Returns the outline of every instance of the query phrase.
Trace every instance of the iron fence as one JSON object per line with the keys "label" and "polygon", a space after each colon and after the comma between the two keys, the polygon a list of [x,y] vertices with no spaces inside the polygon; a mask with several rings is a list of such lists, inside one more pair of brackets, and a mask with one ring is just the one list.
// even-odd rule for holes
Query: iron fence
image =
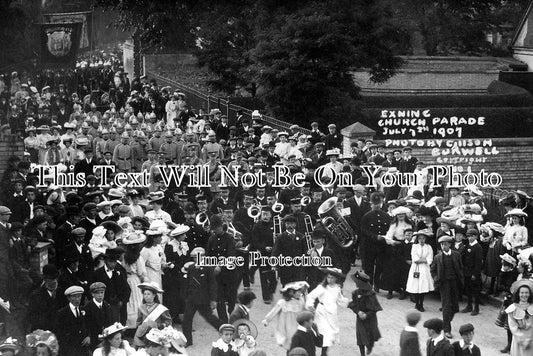
{"label": "iron fence", "polygon": [[[212,95],[207,94],[193,88],[191,88],[178,82],[157,74],[150,71],[145,71],[148,78],[156,80],[159,86],[169,86],[174,90],[185,93],[187,100],[189,106],[198,110],[202,109],[208,113],[213,109],[218,108],[223,114],[227,115],[230,124],[235,124],[237,117],[237,113],[240,111],[245,118],[251,119],[252,110],[238,105],[232,104],[230,97],[222,98]],[[266,115],[262,115],[262,122],[271,126],[274,128],[285,130],[289,129],[292,124],[288,122],[279,120]],[[298,131],[305,134],[311,134],[310,130],[303,128],[299,128]]]}

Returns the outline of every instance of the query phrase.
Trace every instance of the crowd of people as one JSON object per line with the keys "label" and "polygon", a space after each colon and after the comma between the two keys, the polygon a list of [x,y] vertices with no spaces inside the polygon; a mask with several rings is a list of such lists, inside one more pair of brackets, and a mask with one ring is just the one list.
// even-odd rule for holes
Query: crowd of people
{"label": "crowd of people", "polygon": [[[433,340],[460,355],[465,346],[472,350],[473,325],[461,327],[462,344],[451,346],[453,316],[458,312],[479,315],[482,293],[506,296],[497,321],[507,332],[507,346],[501,351],[517,355],[530,355],[533,332],[532,296],[533,206],[527,193],[519,190],[501,199],[498,211],[488,215],[481,190],[474,186],[433,186],[431,168],[415,158],[410,147],[391,150],[370,140],[355,140],[343,154],[343,138],[333,122],[324,134],[314,121],[309,135],[295,124],[287,131],[267,125],[257,110],[248,118],[240,112],[232,125],[219,109],[189,108],[186,95],[142,76],[129,81],[116,55],[94,53],[78,63],[75,70],[0,75],[0,122],[24,138],[25,155],[11,158],[0,188],[0,316],[8,338],[0,347],[2,355],[26,349],[32,355],[148,355],[185,354],[193,341],[192,322],[197,311],[220,333],[220,339],[213,343],[212,355],[266,355],[260,345],[274,341],[290,355],[315,355],[317,346],[323,356],[339,341],[338,313],[345,307],[355,312],[358,346],[362,355],[369,353],[380,336],[376,314],[381,308],[376,296],[383,289],[388,300],[395,296],[416,307],[407,317],[410,327],[420,319],[427,293],[438,293],[442,302],[442,319],[428,323]],[[304,186],[273,187],[270,178],[266,187],[221,186],[222,166],[272,176],[276,164],[306,175]],[[248,315],[257,296],[250,290],[258,275],[263,303],[274,305],[261,323],[276,322],[275,340],[257,339],[257,329]],[[336,243],[318,208],[333,196],[338,217],[350,226],[352,243],[342,246]],[[330,266],[295,266],[249,265],[250,252],[273,257],[332,257]],[[185,171],[199,165],[206,166],[208,186],[197,187],[185,177],[181,185],[167,184],[162,173],[171,165],[182,165]],[[146,187],[125,188],[114,183],[117,174],[149,171]],[[412,187],[386,186],[379,181],[381,174],[414,173],[419,181]],[[53,172],[83,174],[87,183],[82,187],[67,187],[53,182]],[[240,257],[246,262],[239,266],[203,266],[197,262],[204,256],[220,258]],[[380,167],[376,188],[369,188],[363,165]],[[333,172],[350,174],[353,183],[348,187],[336,186]],[[351,298],[344,297],[342,287],[347,275],[358,285]],[[35,261],[35,251],[47,245],[48,263],[41,268]],[[320,166],[328,167],[322,181],[330,184],[318,185],[313,175]],[[103,186],[100,165],[112,168]],[[501,221],[487,221],[486,216],[497,216],[500,211]],[[362,271],[351,271],[360,258]],[[279,279],[281,298],[275,300]],[[40,173],[50,174],[43,181]]]}

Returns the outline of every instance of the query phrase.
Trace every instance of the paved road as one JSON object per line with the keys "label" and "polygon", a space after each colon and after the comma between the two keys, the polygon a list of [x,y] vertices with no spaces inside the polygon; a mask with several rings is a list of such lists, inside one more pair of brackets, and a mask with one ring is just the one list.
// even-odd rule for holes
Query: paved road
{"label": "paved road", "polygon": [[[391,300],[385,299],[386,293],[382,291],[378,297],[384,311],[378,313],[378,322],[382,337],[375,346],[372,356],[384,356],[399,355],[399,338],[401,331],[405,325],[405,311],[415,306],[408,299],[401,301],[397,299],[397,295]],[[478,316],[472,317],[468,314],[457,314],[452,323],[454,341],[459,339],[458,329],[461,324],[471,322],[476,328],[475,332],[474,343],[480,347],[483,356],[490,356],[503,355],[498,351],[506,345],[506,332],[493,323],[498,312],[498,308],[488,305],[482,307]],[[256,283],[251,287],[255,294],[259,297],[251,311],[251,320],[255,322],[259,329],[258,346],[265,350],[269,356],[285,356],[286,352],[275,344],[274,333],[274,322],[265,328],[260,322],[273,305],[266,305],[262,302],[258,277]],[[340,338],[341,344],[332,346],[329,353],[330,356],[346,355],[359,355],[355,337],[355,315],[350,309],[340,309],[339,317],[341,326]],[[211,343],[218,338],[218,333],[197,314],[194,321],[194,345],[187,349],[190,356],[210,356]],[[427,339],[427,331],[422,327],[424,320],[442,316],[439,311],[440,303],[436,298],[427,297],[425,303],[426,312],[423,313],[422,320],[418,326],[420,341],[422,348],[422,354],[425,355],[425,343]],[[351,293],[355,288],[354,282],[348,277],[343,289],[345,296],[351,297]],[[464,306],[463,302],[460,307]]]}

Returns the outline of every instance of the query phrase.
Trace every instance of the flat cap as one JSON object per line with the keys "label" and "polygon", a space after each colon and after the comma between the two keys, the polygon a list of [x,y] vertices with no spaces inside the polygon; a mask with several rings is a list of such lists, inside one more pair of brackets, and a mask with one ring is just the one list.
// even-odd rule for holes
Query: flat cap
{"label": "flat cap", "polygon": [[84,293],[84,289],[82,287],[78,286],[72,286],[68,288],[64,291],[65,296],[69,296],[77,294],[82,294]]}
{"label": "flat cap", "polygon": [[454,241],[453,237],[452,237],[448,235],[444,235],[442,236],[438,239],[438,243],[448,242],[452,242]]}
{"label": "flat cap", "polygon": [[101,290],[106,290],[106,285],[104,283],[100,282],[95,282],[91,284],[89,288],[91,293]]}
{"label": "flat cap", "polygon": [[474,331],[474,326],[470,323],[466,323],[468,324],[461,325],[459,329],[460,336]]}
{"label": "flat cap", "polygon": [[223,324],[219,327],[219,331],[220,333],[224,331],[225,330],[231,330],[233,332],[235,331],[235,327],[231,324]]}
{"label": "flat cap", "polygon": [[443,328],[443,322],[442,320],[437,318],[433,318],[433,319],[426,320],[423,325],[424,328],[435,330],[440,332]]}
{"label": "flat cap", "polygon": [[12,213],[10,209],[8,207],[4,206],[0,206],[0,215],[8,215]]}
{"label": "flat cap", "polygon": [[407,311],[406,315],[406,319],[409,325],[416,325],[421,319],[421,314],[418,310],[414,309],[411,309]]}
{"label": "flat cap", "polygon": [[78,227],[74,229],[73,229],[71,233],[74,235],[85,235],[87,230],[82,227]]}

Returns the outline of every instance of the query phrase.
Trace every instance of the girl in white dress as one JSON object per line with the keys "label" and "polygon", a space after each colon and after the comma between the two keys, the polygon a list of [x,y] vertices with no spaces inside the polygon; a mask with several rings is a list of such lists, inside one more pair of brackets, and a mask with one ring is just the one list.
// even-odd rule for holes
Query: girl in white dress
{"label": "girl in white dress", "polygon": [[[163,268],[167,265],[164,251],[161,245],[163,232],[159,230],[150,229],[146,231],[147,238],[145,245],[141,251],[141,256],[145,262],[146,268],[146,279],[147,281],[156,283],[159,288],[162,289],[162,280]],[[160,299],[162,302],[162,295],[160,295]]]}
{"label": "girl in white dress", "polygon": [[122,339],[122,331],[127,328],[118,322],[106,328],[105,328],[99,338],[103,339],[102,346],[98,348],[93,352],[93,356],[129,356],[134,354],[135,350],[129,345],[128,341]]}
{"label": "girl in white dress", "polygon": [[140,255],[141,244],[146,240],[146,236],[142,232],[142,230],[137,230],[136,233],[132,233],[124,236],[122,242],[124,245],[126,252],[124,256],[124,261],[123,265],[127,273],[127,281],[131,290],[131,294],[127,306],[127,315],[128,315],[126,327],[129,328],[135,328],[136,326],[138,308],[142,303],[142,291],[136,287],[145,280],[147,275],[145,263],[144,259]]}
{"label": "girl in white dress", "polygon": [[516,208],[508,212],[504,217],[510,217],[510,225],[506,226],[503,239],[503,244],[508,250],[512,250],[516,252],[518,247],[521,247],[526,245],[528,241],[528,233],[527,229],[524,225],[524,219],[528,215],[520,209]]}
{"label": "girl in white dress", "polygon": [[[348,306],[350,300],[342,295],[342,286],[345,276],[339,268],[320,268],[326,275],[324,281],[309,293],[306,303],[306,308],[315,312],[315,320],[319,333],[323,335],[322,356],[327,355],[328,348],[335,343],[339,343],[339,331],[338,310],[337,305],[344,307]],[[316,310],[314,306],[317,301]]]}
{"label": "girl in white dress", "polygon": [[425,294],[434,290],[434,285],[430,270],[430,266],[433,260],[433,252],[432,247],[426,244],[426,239],[434,235],[430,229],[423,229],[414,234],[417,242],[412,246],[411,253],[411,260],[412,262],[405,291],[412,294],[415,300],[416,305],[415,308],[421,312],[425,311],[423,305]]}

